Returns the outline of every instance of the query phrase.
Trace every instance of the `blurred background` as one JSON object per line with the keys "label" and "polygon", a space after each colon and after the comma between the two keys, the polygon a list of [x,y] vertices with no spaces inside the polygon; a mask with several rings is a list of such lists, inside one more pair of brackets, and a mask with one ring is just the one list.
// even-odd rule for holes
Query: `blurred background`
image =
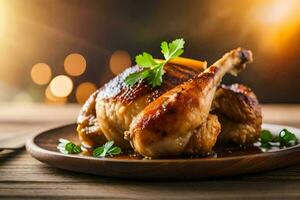
{"label": "blurred background", "polygon": [[246,84],[253,89],[262,103],[300,103],[300,0],[214,0],[200,1],[194,0],[178,1],[172,0],[148,1],[112,0],[106,1],[74,0],[0,0],[0,102],[43,102],[48,104],[83,103],[89,95],[99,87],[126,68],[134,64],[135,55],[145,50],[160,59],[160,42],[164,40],[170,41],[177,38],[184,38],[186,42],[184,56],[206,61],[211,64],[229,50],[240,46],[251,49],[254,54],[255,61],[243,72],[236,78],[228,76],[224,79],[224,83],[232,83],[236,82]]}

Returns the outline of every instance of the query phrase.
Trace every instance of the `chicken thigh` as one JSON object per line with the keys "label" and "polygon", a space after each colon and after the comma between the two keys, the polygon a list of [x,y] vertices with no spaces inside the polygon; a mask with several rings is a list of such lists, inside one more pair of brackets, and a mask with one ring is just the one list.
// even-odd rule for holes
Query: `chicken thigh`
{"label": "chicken thigh", "polygon": [[262,119],[261,108],[258,101],[256,96],[251,89],[243,85],[239,84],[234,84],[230,86],[221,85],[217,90],[214,101],[213,100],[214,113],[218,115],[220,123],[221,123],[222,131],[218,139],[218,143],[224,144],[225,143],[233,143],[241,145],[245,145],[250,144],[258,140],[261,131]]}

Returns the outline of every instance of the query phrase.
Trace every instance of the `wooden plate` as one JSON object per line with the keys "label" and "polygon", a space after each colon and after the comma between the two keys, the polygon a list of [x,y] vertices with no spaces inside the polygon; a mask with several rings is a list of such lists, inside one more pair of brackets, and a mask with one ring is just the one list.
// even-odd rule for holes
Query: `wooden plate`
{"label": "wooden plate", "polygon": [[[289,166],[300,162],[300,144],[289,148],[272,150],[269,152],[262,152],[258,149],[254,148],[244,149],[226,149],[226,152],[216,149],[217,156],[206,157],[202,158],[189,158],[161,159],[143,160],[143,159],[126,156],[122,156],[111,158],[95,158],[90,156],[78,155],[65,155],[57,151],[56,147],[58,143],[58,138],[64,138],[79,143],[77,136],[75,123],[65,126],[49,130],[41,133],[29,140],[26,145],[27,150],[32,156],[40,161],[55,167],[68,170],[111,177],[138,179],[162,179],[166,180],[185,179],[198,179],[210,177],[218,177],[259,172]],[[300,139],[300,129],[284,126],[269,124],[264,124],[263,128],[267,129],[277,135],[284,127],[295,133]]]}

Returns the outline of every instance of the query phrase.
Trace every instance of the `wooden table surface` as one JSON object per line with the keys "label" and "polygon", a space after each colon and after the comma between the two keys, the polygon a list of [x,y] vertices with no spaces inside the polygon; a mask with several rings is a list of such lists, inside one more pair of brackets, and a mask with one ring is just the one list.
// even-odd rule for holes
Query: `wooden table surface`
{"label": "wooden table surface", "polygon": [[[35,199],[119,199],[180,199],[184,198],[193,199],[273,199],[300,199],[300,165],[278,170],[263,173],[226,178],[179,182],[145,181],[133,181],[107,178],[91,175],[82,174],[56,169],[46,165],[34,159],[24,150],[18,151],[4,151],[0,153],[0,198],[7,199],[16,199],[20,198]],[[63,122],[74,121],[80,107],[76,105],[56,106],[47,106],[39,104],[18,105],[12,104],[0,105],[0,137],[22,133],[26,134],[31,131],[42,130],[47,127]],[[264,122],[271,122],[300,127],[300,105],[263,105]]]}

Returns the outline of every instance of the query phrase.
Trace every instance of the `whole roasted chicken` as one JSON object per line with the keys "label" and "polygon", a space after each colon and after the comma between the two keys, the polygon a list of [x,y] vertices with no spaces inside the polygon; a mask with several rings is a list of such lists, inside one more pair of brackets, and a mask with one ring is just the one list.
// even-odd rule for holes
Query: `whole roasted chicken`
{"label": "whole roasted chicken", "polygon": [[78,132],[83,146],[90,148],[101,145],[108,140],[112,140],[123,149],[132,149],[143,156],[152,157],[177,156],[184,154],[209,154],[212,150],[216,143],[234,143],[245,145],[258,139],[262,120],[260,107],[257,99],[253,92],[245,86],[237,84],[229,86],[220,85],[223,76],[227,73],[236,75],[245,68],[245,64],[252,61],[252,53],[248,50],[238,48],[226,54],[219,60],[207,68],[205,62],[182,58],[168,63],[164,67],[165,73],[161,86],[153,88],[143,81],[131,86],[126,85],[124,81],[127,76],[140,70],[138,66],[130,67],[117,76],[89,97],[83,107],[78,118]]}

